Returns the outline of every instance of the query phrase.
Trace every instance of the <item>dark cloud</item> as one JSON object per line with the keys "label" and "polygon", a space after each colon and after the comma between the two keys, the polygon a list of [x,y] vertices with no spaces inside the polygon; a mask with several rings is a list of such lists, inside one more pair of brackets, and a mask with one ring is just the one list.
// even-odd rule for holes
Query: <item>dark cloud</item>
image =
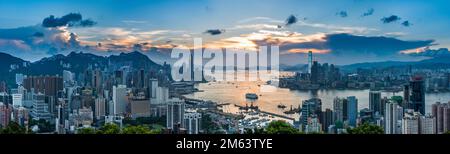
{"label": "dark cloud", "polygon": [[80,47],[80,43],[78,39],[78,36],[76,34],[72,33],[71,32],[69,39],[68,44],[71,46],[69,47],[76,48]]}
{"label": "dark cloud", "polygon": [[360,16],[364,17],[368,16],[373,15],[373,14],[375,10],[372,8],[368,10],[366,11],[368,12],[365,12]]}
{"label": "dark cloud", "polygon": [[450,52],[448,48],[431,49],[428,47],[426,47],[423,51],[415,53],[409,53],[408,55],[416,56],[433,57],[450,56]]}
{"label": "dark cloud", "polygon": [[96,22],[90,19],[88,19],[80,21],[79,25],[82,27],[89,27],[93,26],[97,24]]}
{"label": "dark cloud", "polygon": [[45,35],[41,32],[36,32],[32,35],[35,37],[43,37]]}
{"label": "dark cloud", "polygon": [[[80,43],[77,36],[73,33],[72,34],[65,28],[46,28],[41,25],[34,25],[36,26],[31,26],[15,28],[5,29],[0,29],[0,41],[3,40],[9,44],[3,45],[0,44],[0,51],[6,51],[12,53],[24,52],[29,55],[55,54],[64,50],[67,49],[80,47]],[[67,34],[71,34],[68,37]],[[31,59],[34,57],[32,55]]]}
{"label": "dark cloud", "polygon": [[120,45],[111,43],[107,43],[109,44],[106,44],[107,48],[109,48],[109,50],[128,50],[128,46],[126,45]]}
{"label": "dark cloud", "polygon": [[285,24],[285,26],[288,26],[294,24],[298,21],[297,17],[293,15],[291,15],[286,19]]}
{"label": "dark cloud", "polygon": [[29,40],[38,33],[42,33],[38,31],[40,30],[40,29],[34,26],[26,26],[28,27],[24,27],[5,29],[0,29],[0,39],[4,39],[19,40]]}
{"label": "dark cloud", "polygon": [[204,32],[207,33],[211,35],[219,35],[225,32],[224,30],[215,29],[211,29]]}
{"label": "dark cloud", "polygon": [[137,43],[133,45],[132,49],[135,51],[145,51],[149,48],[151,44],[148,42],[143,42],[141,43]]}
{"label": "dark cloud", "polygon": [[97,23],[89,19],[85,20],[83,20],[82,15],[78,13],[70,13],[68,14],[63,16],[59,18],[55,17],[56,16],[51,15],[43,20],[42,22],[42,26],[45,27],[56,27],[67,26],[71,27],[75,26],[86,27],[92,26],[96,24]]}
{"label": "dark cloud", "polygon": [[301,43],[285,44],[280,46],[280,50],[301,49],[310,49],[329,50],[331,54],[344,56],[363,55],[387,56],[392,55],[398,55],[400,51],[408,50],[423,47],[430,46],[435,41],[431,40],[406,41],[395,38],[379,36],[371,37],[373,36],[359,36],[343,33],[345,34],[329,34],[324,37],[323,40],[317,41],[305,42]]}
{"label": "dark cloud", "polygon": [[408,27],[412,25],[409,21],[405,20],[407,21],[402,22],[401,24],[406,27]]}
{"label": "dark cloud", "polygon": [[341,17],[344,18],[348,16],[348,13],[345,11],[339,11],[341,12],[337,12],[336,15]]}
{"label": "dark cloud", "polygon": [[383,17],[381,20],[382,22],[386,24],[389,23],[395,22],[401,20],[401,18],[400,17],[395,15],[392,15],[388,17]]}

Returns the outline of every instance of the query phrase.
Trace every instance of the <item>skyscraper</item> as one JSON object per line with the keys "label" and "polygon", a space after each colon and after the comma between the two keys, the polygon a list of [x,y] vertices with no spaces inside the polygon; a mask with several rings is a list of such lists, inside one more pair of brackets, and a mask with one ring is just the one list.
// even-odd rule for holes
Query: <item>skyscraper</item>
{"label": "skyscraper", "polygon": [[0,127],[6,127],[9,123],[11,119],[10,115],[11,117],[12,108],[11,106],[6,104],[2,102],[0,102]]}
{"label": "skyscraper", "polygon": [[354,96],[350,96],[348,97],[347,98],[347,114],[348,122],[350,126],[356,127],[357,122],[358,108],[358,101],[356,97]]}
{"label": "skyscraper", "polygon": [[402,118],[402,133],[405,134],[419,134],[419,123],[420,113],[416,112],[412,111],[414,110],[409,110],[411,111],[407,111],[404,115],[404,118]]}
{"label": "skyscraper", "polygon": [[140,69],[138,73],[138,80],[137,87],[140,88],[144,88],[145,84],[145,73],[144,69]]}
{"label": "skyscraper", "polygon": [[425,115],[427,116],[421,116],[419,120],[419,124],[420,134],[436,134],[436,123],[435,118],[430,115]]}
{"label": "skyscraper", "polygon": [[173,100],[167,104],[167,114],[166,119],[167,117],[166,126],[169,130],[170,129],[174,130],[176,125],[184,126],[184,116],[185,104],[183,101],[179,100]]}
{"label": "skyscraper", "polygon": [[308,51],[308,73],[311,74],[312,70],[311,72],[312,67],[313,63],[312,65],[313,62],[312,51]]}
{"label": "skyscraper", "polygon": [[126,92],[127,90],[125,85],[119,85],[117,86],[113,86],[113,105],[113,115],[121,115],[125,113],[126,112],[127,100],[126,96],[127,94]]}
{"label": "skyscraper", "polygon": [[311,98],[313,99],[305,100],[302,103],[300,122],[301,121],[303,129],[307,124],[309,116],[310,118],[313,114],[314,115],[320,119],[322,119],[318,116],[321,116],[322,108],[321,109],[322,104],[321,100],[317,98]]}
{"label": "skyscraper", "polygon": [[327,108],[324,113],[322,122],[323,124],[323,128],[322,126],[324,132],[328,131],[328,127],[331,125],[333,125],[335,123],[334,118],[334,112],[330,109]]}
{"label": "skyscraper", "polygon": [[46,96],[44,94],[40,93],[36,94],[35,94],[31,97],[33,97],[33,106],[31,114],[33,118],[38,119],[43,119],[49,121],[51,120],[51,115],[52,117],[50,110],[51,112],[50,105],[44,100],[46,100]]}
{"label": "skyscraper", "polygon": [[150,108],[150,100],[145,98],[145,96],[135,96],[129,99],[129,105],[130,113],[132,118],[145,117],[149,117],[151,113]]}
{"label": "skyscraper", "polygon": [[147,97],[152,99],[156,99],[156,95],[158,86],[158,80],[156,79],[149,79],[149,84],[147,92],[148,92]]}
{"label": "skyscraper", "polygon": [[316,61],[315,60],[312,64],[311,69],[311,83],[315,84],[319,83],[319,78],[320,64]]}
{"label": "skyscraper", "polygon": [[307,121],[307,125],[305,127],[304,132],[308,134],[309,133],[318,133],[322,131],[322,126],[319,121],[319,119],[316,115],[312,115],[314,116],[308,117]]}
{"label": "skyscraper", "polygon": [[201,129],[201,117],[202,117],[200,113],[194,112],[184,113],[184,128],[186,128],[187,133],[190,134],[198,134]]}
{"label": "skyscraper", "polygon": [[399,107],[397,103],[390,101],[392,102],[390,102],[386,104],[385,115],[385,134],[401,134],[401,120],[404,119],[399,117],[403,117],[398,115],[404,115],[399,113],[400,110],[404,110],[400,107]]}
{"label": "skyscraper", "polygon": [[369,108],[365,108],[359,111],[359,115],[360,123],[375,123],[375,118],[372,110],[368,109]]}
{"label": "skyscraper", "polygon": [[14,93],[16,94],[11,94],[13,103],[13,106],[18,107],[24,106],[23,105],[23,94],[21,93]]}
{"label": "skyscraper", "polygon": [[423,115],[425,115],[425,88],[423,78],[419,76],[416,76],[412,78],[410,82],[411,93],[410,100],[410,108],[415,109],[413,110],[419,112]]}
{"label": "skyscraper", "polygon": [[74,82],[74,73],[70,72],[71,71],[64,70],[63,73],[63,82],[65,86],[63,87],[66,87],[72,85]]}
{"label": "skyscraper", "polygon": [[347,100],[344,98],[342,98],[336,97],[333,102],[334,117],[334,121],[337,122],[337,121],[342,122],[344,122],[347,118]]}
{"label": "skyscraper", "polygon": [[16,108],[13,108],[13,118],[15,122],[22,126],[24,126],[28,124],[29,122],[29,110],[24,107],[20,107]]}
{"label": "skyscraper", "polygon": [[450,130],[450,104],[448,103],[442,103],[438,102],[432,105],[432,116],[436,118],[436,133],[440,133],[439,134],[446,132]]}
{"label": "skyscraper", "polygon": [[94,87],[97,93],[97,94],[101,93],[102,87],[102,72],[99,70],[95,70],[93,71],[92,72],[92,79],[91,84],[92,82],[92,87]]}
{"label": "skyscraper", "polygon": [[403,107],[406,108],[411,108],[409,107],[410,99],[410,89],[409,85],[404,85],[403,90]]}
{"label": "skyscraper", "polygon": [[382,114],[381,111],[382,113],[381,106],[381,93],[378,91],[370,91],[369,94],[369,109],[375,113]]}
{"label": "skyscraper", "polygon": [[22,85],[23,84],[24,76],[23,74],[16,74],[15,76],[15,80],[17,85]]}
{"label": "skyscraper", "polygon": [[27,91],[31,91],[31,89],[34,89],[36,93],[38,92],[43,93],[43,94],[48,96],[52,96],[56,97],[58,93],[58,92],[63,90],[63,78],[58,76],[32,76],[25,78],[23,82],[24,86]]}
{"label": "skyscraper", "polygon": [[97,120],[98,120],[105,116],[106,114],[106,99],[102,97],[100,97],[95,99],[95,106],[94,111],[95,109],[94,115]]}

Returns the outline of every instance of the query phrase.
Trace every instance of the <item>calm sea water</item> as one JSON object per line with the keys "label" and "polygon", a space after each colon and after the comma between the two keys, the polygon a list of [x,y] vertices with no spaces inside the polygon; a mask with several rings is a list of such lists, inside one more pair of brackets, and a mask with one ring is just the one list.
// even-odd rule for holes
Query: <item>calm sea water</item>
{"label": "calm sea water", "polygon": [[[264,82],[230,82],[223,81],[219,82],[202,83],[196,86],[201,91],[192,94],[186,95],[186,97],[213,101],[220,104],[227,103],[241,105],[245,106],[246,104],[251,105],[249,104],[257,105],[261,110],[284,115],[284,111],[289,109],[291,106],[296,108],[300,105],[302,101],[312,98],[320,98],[322,101],[322,107],[324,111],[327,108],[332,109],[333,103],[333,99],[336,97],[356,96],[358,100],[358,111],[364,108],[368,108],[369,100],[369,90],[328,90],[306,91],[291,90],[283,88],[276,88],[276,90],[271,92],[265,92],[261,91],[261,86],[265,84]],[[431,105],[438,101],[442,102],[446,102],[450,101],[450,92],[444,93],[434,93],[426,94],[426,111],[431,113]],[[252,101],[245,98],[245,93],[255,93],[260,97],[256,100]],[[402,92],[394,93],[382,92],[382,97],[386,96],[389,97],[396,95],[402,96]],[[237,108],[234,108],[234,105],[232,105],[223,108],[227,112],[237,112]],[[277,107],[280,103],[288,107],[284,110]],[[298,113],[293,115],[286,115],[294,118],[298,118]]]}

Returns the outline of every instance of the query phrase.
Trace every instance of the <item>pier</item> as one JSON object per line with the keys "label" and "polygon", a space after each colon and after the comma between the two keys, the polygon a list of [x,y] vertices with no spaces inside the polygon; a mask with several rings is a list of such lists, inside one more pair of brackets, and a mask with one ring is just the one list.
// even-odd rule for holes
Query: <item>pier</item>
{"label": "pier", "polygon": [[[282,118],[295,121],[295,118],[290,117],[283,115],[278,114],[270,112],[264,111],[257,109],[254,111],[266,114],[273,116]],[[245,106],[234,104],[236,107],[243,108],[250,108],[247,106]]]}

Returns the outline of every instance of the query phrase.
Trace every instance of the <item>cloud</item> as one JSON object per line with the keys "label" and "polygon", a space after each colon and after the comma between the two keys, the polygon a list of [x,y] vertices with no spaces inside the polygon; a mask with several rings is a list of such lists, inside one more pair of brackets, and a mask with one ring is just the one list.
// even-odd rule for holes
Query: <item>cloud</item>
{"label": "cloud", "polygon": [[297,23],[298,20],[296,16],[292,15],[291,15],[286,19],[285,24],[285,26],[287,26]]}
{"label": "cloud", "polygon": [[76,34],[72,33],[70,33],[70,38],[69,36],[68,44],[71,46],[69,47],[76,48],[80,47],[80,41],[78,40],[78,36]]}
{"label": "cloud", "polygon": [[237,25],[226,30],[236,30],[247,29],[252,30],[269,29],[278,29],[279,27],[279,25],[263,24],[248,24],[244,25]]}
{"label": "cloud", "polygon": [[370,8],[370,9],[363,13],[361,16],[364,17],[373,15],[373,14],[375,10],[372,8]]}
{"label": "cloud", "polygon": [[139,20],[122,20],[121,22],[128,24],[142,24],[149,23],[147,21]]}
{"label": "cloud", "polygon": [[381,20],[382,22],[386,24],[389,23],[395,22],[401,20],[401,18],[395,15],[392,15],[388,17],[383,17]]}
{"label": "cloud", "polygon": [[405,21],[401,23],[403,26],[408,27],[412,25],[407,19],[406,21]]}
{"label": "cloud", "polygon": [[319,23],[313,23],[302,21],[301,21],[296,25],[301,26],[303,26],[317,28],[325,29],[333,31],[335,33],[358,33],[362,34],[363,33],[367,33],[375,31],[379,31],[377,29],[365,27],[346,26],[334,25]]}
{"label": "cloud", "polygon": [[16,55],[22,55],[26,54],[30,57],[26,58],[29,60],[37,56],[35,55],[50,54],[55,54],[61,51],[64,51],[68,49],[80,47],[80,42],[77,35],[73,33],[69,32],[68,28],[66,27],[45,28],[40,25],[33,26],[29,26],[16,28],[4,29],[0,29],[0,39],[3,43],[0,46],[0,51],[10,53]]}
{"label": "cloud", "polygon": [[223,33],[224,32],[226,31],[223,30],[215,29],[211,29],[206,31],[203,33],[207,33],[211,35],[219,35]]}
{"label": "cloud", "polygon": [[407,33],[403,32],[388,32],[384,33],[384,36],[391,37],[399,37],[407,35]]}
{"label": "cloud", "polygon": [[348,13],[345,11],[339,11],[341,12],[337,12],[336,15],[341,17],[344,18],[348,16]]}
{"label": "cloud", "polygon": [[430,46],[435,41],[431,40],[407,41],[389,37],[379,36],[360,36],[342,33],[343,34],[326,34],[323,38],[314,40],[297,43],[285,43],[280,46],[280,50],[284,50],[288,51],[294,49],[314,49],[322,51],[326,51],[328,50],[330,54],[342,56],[367,55],[372,55],[382,57],[393,55],[398,55],[401,51],[423,47]]}
{"label": "cloud", "polygon": [[430,49],[430,47],[428,46],[426,47],[418,48],[416,49],[403,51],[403,53],[408,55],[415,56],[432,57],[450,56],[450,52],[448,48]]}
{"label": "cloud", "polygon": [[96,24],[97,23],[91,20],[92,19],[83,20],[82,15],[79,13],[70,13],[68,14],[63,16],[59,18],[55,17],[56,16],[51,15],[43,20],[42,22],[42,26],[45,27],[60,27],[65,26],[72,27],[77,26],[84,27],[88,27],[92,26]]}
{"label": "cloud", "polygon": [[35,37],[44,37],[44,34],[41,32],[36,32],[32,35]]}
{"label": "cloud", "polygon": [[268,17],[251,17],[253,18],[248,18],[240,20],[237,23],[243,24],[242,23],[262,22],[275,23],[276,23],[280,24],[284,22],[280,20],[276,20]]}
{"label": "cloud", "polygon": [[88,19],[80,21],[79,26],[84,27],[89,27],[93,26],[97,24],[96,22],[90,19]]}

